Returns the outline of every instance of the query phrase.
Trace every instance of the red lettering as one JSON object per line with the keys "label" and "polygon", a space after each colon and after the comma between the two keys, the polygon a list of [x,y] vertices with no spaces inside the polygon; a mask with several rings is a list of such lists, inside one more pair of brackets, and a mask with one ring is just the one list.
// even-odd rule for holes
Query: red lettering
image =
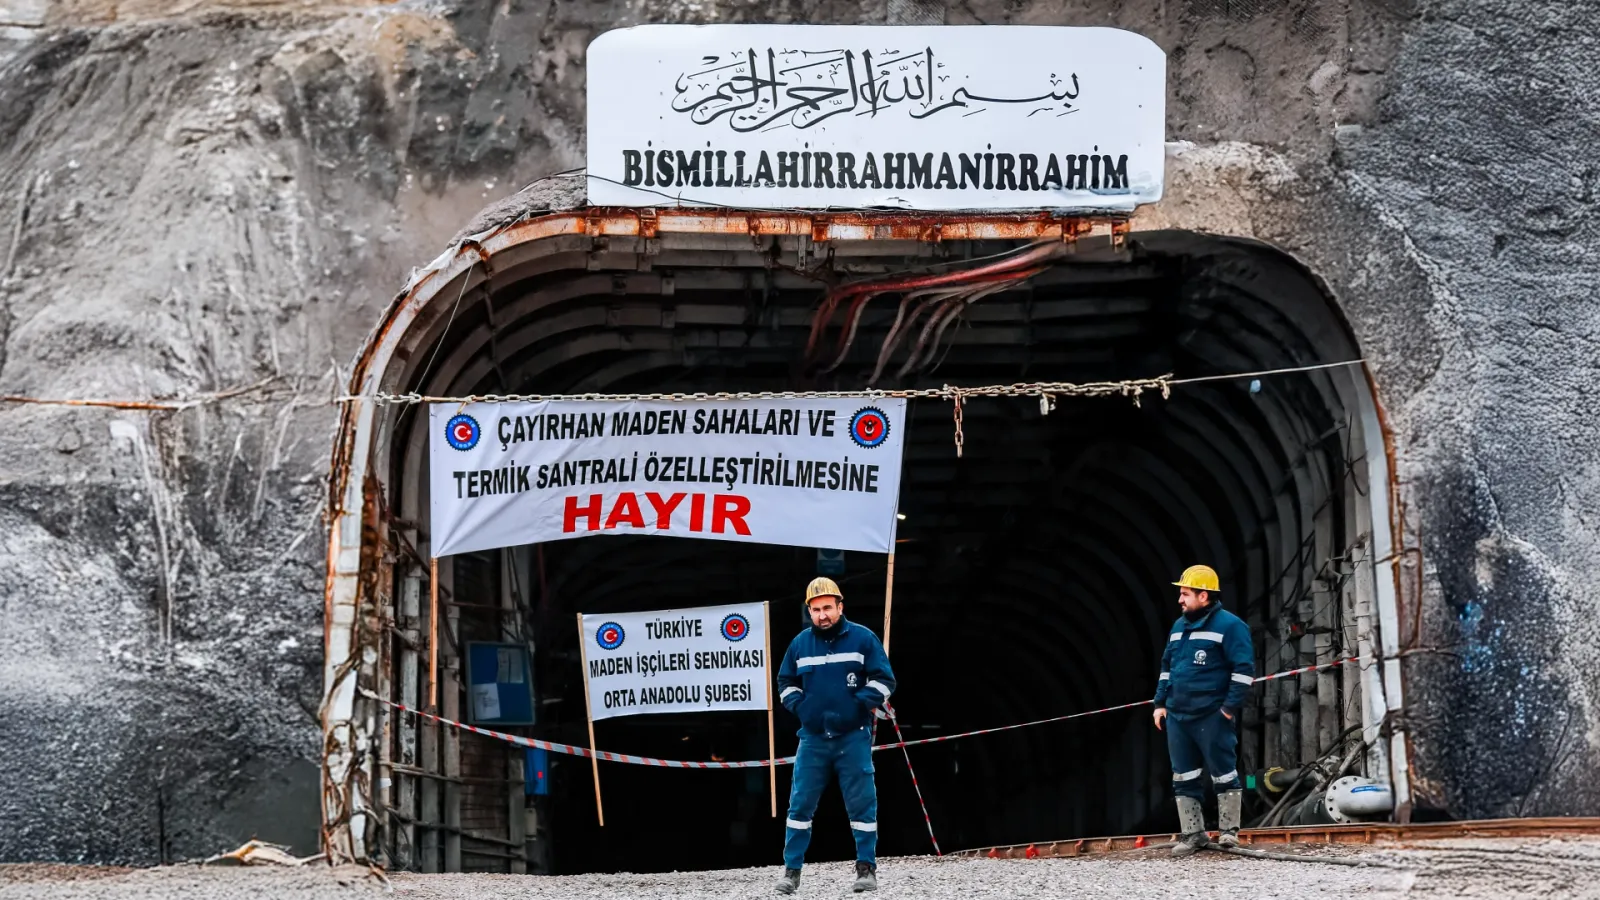
{"label": "red lettering", "polygon": [[583,515],[587,520],[587,531],[598,530],[602,503],[602,496],[597,494],[590,496],[588,505],[579,507],[577,497],[569,497],[565,498],[563,533],[570,533],[576,530],[576,520],[579,515]]}
{"label": "red lettering", "polygon": [[643,516],[634,493],[630,492],[624,492],[619,495],[613,508],[605,523],[605,529],[613,529],[621,522],[625,522],[636,528],[644,528]]}
{"label": "red lettering", "polygon": [[705,494],[692,494],[691,505],[690,530],[694,532],[704,531]]}
{"label": "red lettering", "polygon": [[714,499],[712,518],[712,532],[723,533],[727,524],[731,524],[736,532],[741,535],[748,536],[752,533],[743,518],[750,512],[751,505],[748,498],[736,495],[717,495]]}
{"label": "red lettering", "polygon": [[657,493],[651,492],[646,494],[646,498],[653,508],[657,516],[656,528],[663,530],[669,529],[672,512],[680,505],[686,494],[682,493],[675,493],[665,500]]}

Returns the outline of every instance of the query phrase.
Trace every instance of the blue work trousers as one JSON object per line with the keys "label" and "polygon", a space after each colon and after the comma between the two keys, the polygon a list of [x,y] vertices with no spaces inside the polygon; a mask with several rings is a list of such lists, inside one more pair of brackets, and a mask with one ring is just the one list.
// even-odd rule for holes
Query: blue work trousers
{"label": "blue work trousers", "polygon": [[812,832],[813,817],[822,793],[830,781],[837,776],[855,843],[857,861],[875,864],[877,836],[877,805],[870,731],[863,728],[833,739],[802,734],[794,766],[790,801],[787,815],[784,860],[786,868],[801,870]]}
{"label": "blue work trousers", "polygon": [[1236,767],[1237,735],[1234,722],[1225,718],[1220,709],[1195,718],[1181,719],[1169,714],[1166,718],[1165,729],[1173,776],[1174,795],[1204,800],[1205,786],[1201,776],[1209,774],[1215,790],[1219,793],[1242,788]]}

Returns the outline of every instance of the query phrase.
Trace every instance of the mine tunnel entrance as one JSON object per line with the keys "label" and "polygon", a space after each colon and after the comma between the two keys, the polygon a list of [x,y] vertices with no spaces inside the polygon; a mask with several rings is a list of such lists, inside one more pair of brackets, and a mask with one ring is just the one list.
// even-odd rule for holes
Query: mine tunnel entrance
{"label": "mine tunnel entrance", "polygon": [[[912,400],[902,492],[891,655],[901,686],[895,698],[907,738],[935,736],[1094,710],[1149,698],[1176,603],[1171,582],[1188,563],[1207,562],[1222,573],[1224,604],[1253,626],[1259,674],[1354,656],[1373,617],[1373,498],[1388,490],[1369,386],[1359,366],[1182,384],[1168,397],[1059,397],[1047,415],[1035,397],[974,398],[963,409],[959,458],[951,403]],[[597,239],[592,233],[538,238],[508,247],[436,291],[394,385],[430,395],[859,389],[874,375],[904,293],[867,303],[854,334],[836,318],[817,343],[843,363],[825,375],[803,362],[826,276],[844,281],[976,268],[1027,250],[1025,241],[841,241],[703,234]],[[878,387],[1225,376],[1357,359],[1360,353],[1325,289],[1291,258],[1263,244],[1156,231],[1081,247],[1024,282],[973,302],[900,378],[912,340],[889,353]],[[766,771],[687,771],[602,763],[607,826],[597,827],[588,761],[553,754],[537,774],[506,744],[400,719],[392,730],[395,785],[384,845],[397,864],[426,870],[659,871],[775,864],[782,841],[788,770],[779,770],[779,818],[769,818]],[[800,591],[817,570],[816,549],[610,535],[441,559],[442,713],[464,709],[452,654],[469,641],[522,641],[532,646],[536,725],[506,730],[574,745],[587,744],[574,614],[771,600],[775,655],[803,625]],[[1142,707],[911,750],[938,840],[947,849],[1175,828],[1165,744]],[[1355,666],[1257,685],[1242,721],[1241,771],[1309,762],[1370,720]],[[395,566],[399,627],[426,621],[426,412],[413,406],[395,414],[387,447],[386,508],[416,553]],[[767,741],[760,714],[625,717],[596,725],[600,748],[669,760],[762,759]],[[877,754],[882,856],[931,851],[903,757],[895,750]],[[846,554],[846,615],[882,631],[884,558]],[[811,859],[845,860],[852,850],[837,790],[819,808]],[[398,698],[425,696],[426,664],[400,650],[390,665]],[[778,712],[779,753],[793,751],[795,720]],[[523,778],[547,779],[549,795],[530,795]],[[1246,822],[1265,802],[1251,797]]]}

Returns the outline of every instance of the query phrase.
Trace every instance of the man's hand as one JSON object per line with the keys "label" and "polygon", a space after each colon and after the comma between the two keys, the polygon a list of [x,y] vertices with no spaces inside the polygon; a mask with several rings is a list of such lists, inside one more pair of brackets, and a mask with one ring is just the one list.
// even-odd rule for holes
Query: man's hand
{"label": "man's hand", "polygon": [[1164,708],[1156,708],[1153,713],[1153,723],[1158,730],[1164,730],[1164,721],[1168,711]]}

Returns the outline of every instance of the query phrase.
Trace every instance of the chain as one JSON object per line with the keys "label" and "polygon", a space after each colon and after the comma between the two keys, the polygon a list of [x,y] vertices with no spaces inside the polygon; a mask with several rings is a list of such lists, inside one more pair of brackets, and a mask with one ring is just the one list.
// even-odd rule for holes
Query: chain
{"label": "chain", "polygon": [[963,409],[964,399],[958,394],[953,400],[954,438],[957,457],[961,458],[963,454],[964,444],[963,419]]}
{"label": "chain", "polygon": [[462,396],[431,396],[415,393],[393,394],[381,391],[370,395],[347,395],[339,398],[340,404],[368,400],[378,404],[411,405],[426,403],[481,403],[594,401],[621,402],[638,401],[692,402],[737,400],[914,398],[954,400],[969,397],[1027,396],[1039,398],[1043,415],[1055,408],[1056,395],[1088,397],[1127,396],[1138,406],[1145,391],[1159,391],[1164,399],[1169,399],[1173,386],[1217,381],[1316,371],[1365,364],[1363,359],[1269,370],[1175,379],[1171,373],[1151,378],[1089,383],[1055,382],[1038,382],[969,387],[946,385],[936,388],[893,390],[797,391],[661,393],[505,394],[478,394]]}
{"label": "chain", "polygon": [[371,395],[348,395],[340,398],[340,402],[372,401],[378,404],[411,405],[426,403],[526,403],[588,401],[619,402],[642,401],[684,402],[791,399],[869,399],[890,398],[954,400],[958,398],[1015,396],[1049,398],[1053,406],[1054,395],[1098,397],[1107,396],[1129,396],[1137,403],[1145,391],[1159,391],[1165,399],[1174,383],[1170,374],[1152,378],[1079,384],[1067,382],[1043,382],[973,387],[944,386],[935,388],[888,390],[725,392],[611,394],[607,393],[563,394],[478,394],[462,396],[431,396],[414,393],[397,394],[378,392]]}
{"label": "chain", "polygon": [[384,392],[339,397],[338,403],[369,401],[381,405],[498,403],[587,402],[685,402],[807,399],[940,399],[952,402],[956,456],[963,456],[965,440],[963,422],[965,401],[971,397],[1035,397],[1039,402],[1041,415],[1048,415],[1056,406],[1057,396],[1095,397],[1122,396],[1131,399],[1137,408],[1145,391],[1158,391],[1163,399],[1169,399],[1173,386],[1214,381],[1312,371],[1365,364],[1363,359],[1257,372],[1174,379],[1171,373],[1152,378],[1078,384],[1069,382],[1038,382],[972,387],[945,386],[934,388],[887,390],[723,392],[610,394],[606,393],[563,394],[478,394],[462,396],[429,396],[416,393],[393,394]]}
{"label": "chain", "polygon": [[[424,403],[484,403],[573,401],[646,401],[691,402],[734,400],[922,398],[951,400],[977,396],[995,397],[1022,396],[1039,398],[1042,416],[1054,409],[1056,394],[1085,397],[1126,396],[1138,407],[1144,392],[1159,390],[1165,400],[1173,387],[1208,382],[1257,378],[1292,373],[1299,373],[1366,364],[1364,359],[1353,360],[1288,368],[1176,379],[1170,374],[1146,379],[1078,384],[1067,382],[1022,383],[968,388],[947,385],[937,388],[888,390],[608,394],[489,394],[458,396],[429,396],[416,393],[394,394],[385,392],[341,396],[331,401],[340,404],[368,401],[382,405],[414,405]],[[0,405],[20,404],[180,411],[203,405],[240,400],[245,395],[259,392],[282,376],[273,376],[255,384],[225,391],[175,398],[151,399],[51,398],[0,394]],[[300,408],[327,402],[296,400],[293,405]]]}
{"label": "chain", "polygon": [[898,390],[745,392],[545,395],[533,394],[489,394],[458,397],[432,397],[414,393],[402,394],[376,393],[369,398],[350,396],[341,398],[341,403],[369,399],[379,404],[412,405],[423,403],[448,403],[452,404],[566,401],[654,401],[683,402],[780,399],[842,399],[915,398],[948,400],[952,402],[956,456],[962,458],[964,450],[963,410],[967,397],[1038,397],[1043,415],[1054,408],[1057,395],[1090,397],[1129,396],[1137,407],[1145,391],[1160,391],[1163,398],[1169,398],[1173,382],[1170,374],[1154,378],[1123,381],[1079,384],[1064,382],[1019,383],[968,388],[947,385],[937,388]]}

